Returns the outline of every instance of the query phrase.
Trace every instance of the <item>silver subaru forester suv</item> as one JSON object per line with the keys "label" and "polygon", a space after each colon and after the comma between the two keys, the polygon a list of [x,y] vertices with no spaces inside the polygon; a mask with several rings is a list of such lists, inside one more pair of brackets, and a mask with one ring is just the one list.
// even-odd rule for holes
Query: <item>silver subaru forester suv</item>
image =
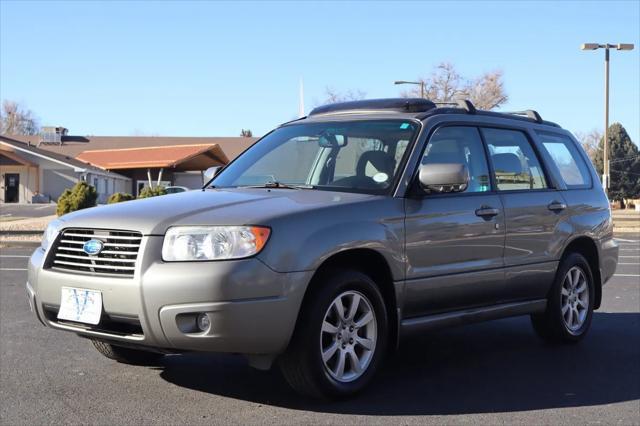
{"label": "silver subaru forester suv", "polygon": [[584,337],[602,298],[602,288],[615,272],[618,254],[608,201],[588,158],[570,133],[531,110],[520,115],[479,111],[468,101],[442,108],[424,99],[386,99],[343,103],[316,108],[308,117],[281,125],[215,174],[203,189],[77,211],[52,222],[29,262],[27,289],[30,304],[41,324],[89,338],[103,355],[122,362],[149,363],[167,354],[201,351],[245,354],[252,366],[265,369],[277,361],[287,381],[299,392],[320,397],[344,397],[363,389],[381,366],[384,356],[396,347],[402,336],[436,328],[518,315],[530,315],[537,335],[552,342],[575,342]]}

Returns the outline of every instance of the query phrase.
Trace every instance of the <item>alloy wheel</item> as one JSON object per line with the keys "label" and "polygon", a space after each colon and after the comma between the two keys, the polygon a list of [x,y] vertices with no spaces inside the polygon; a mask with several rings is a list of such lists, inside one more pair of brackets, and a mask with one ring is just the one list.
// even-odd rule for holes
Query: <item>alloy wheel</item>
{"label": "alloy wheel", "polygon": [[561,295],[561,306],[563,319],[565,324],[569,331],[574,332],[578,331],[582,326],[587,318],[589,307],[589,288],[586,276],[583,270],[577,266],[573,266],[566,274],[562,284]]}
{"label": "alloy wheel", "polygon": [[370,301],[362,293],[355,291],[346,291],[335,298],[325,313],[320,335],[320,345],[321,355],[326,372],[334,379],[344,383],[354,381],[363,375],[374,356],[377,340],[377,324],[375,312]]}

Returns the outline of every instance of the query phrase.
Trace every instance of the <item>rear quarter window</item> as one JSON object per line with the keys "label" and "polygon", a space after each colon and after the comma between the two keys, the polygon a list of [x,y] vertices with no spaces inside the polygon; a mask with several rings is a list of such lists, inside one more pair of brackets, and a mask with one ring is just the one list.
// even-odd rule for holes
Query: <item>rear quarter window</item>
{"label": "rear quarter window", "polygon": [[544,132],[537,132],[543,146],[559,171],[562,178],[568,188],[576,189],[577,188],[586,188],[591,187],[591,177],[587,166],[573,140],[566,136],[562,135]]}

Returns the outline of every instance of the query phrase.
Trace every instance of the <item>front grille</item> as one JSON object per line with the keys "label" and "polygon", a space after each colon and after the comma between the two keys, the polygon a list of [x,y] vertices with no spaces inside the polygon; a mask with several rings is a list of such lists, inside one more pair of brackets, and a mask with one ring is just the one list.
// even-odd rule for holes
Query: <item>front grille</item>
{"label": "front grille", "polygon": [[[134,275],[136,261],[142,237],[142,233],[130,231],[100,230],[93,229],[66,229],[59,235],[48,264],[53,269],[74,272],[89,273],[87,274],[130,277]],[[94,239],[103,242],[103,249],[96,255],[88,255],[83,248],[85,242]]]}

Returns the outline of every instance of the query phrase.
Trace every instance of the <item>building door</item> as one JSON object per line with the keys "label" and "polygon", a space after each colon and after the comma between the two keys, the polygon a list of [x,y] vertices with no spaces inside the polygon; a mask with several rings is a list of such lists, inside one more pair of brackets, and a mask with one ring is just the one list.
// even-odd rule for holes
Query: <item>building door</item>
{"label": "building door", "polygon": [[21,176],[17,173],[6,173],[4,185],[5,189],[4,199],[5,203],[19,203],[19,178]]}

